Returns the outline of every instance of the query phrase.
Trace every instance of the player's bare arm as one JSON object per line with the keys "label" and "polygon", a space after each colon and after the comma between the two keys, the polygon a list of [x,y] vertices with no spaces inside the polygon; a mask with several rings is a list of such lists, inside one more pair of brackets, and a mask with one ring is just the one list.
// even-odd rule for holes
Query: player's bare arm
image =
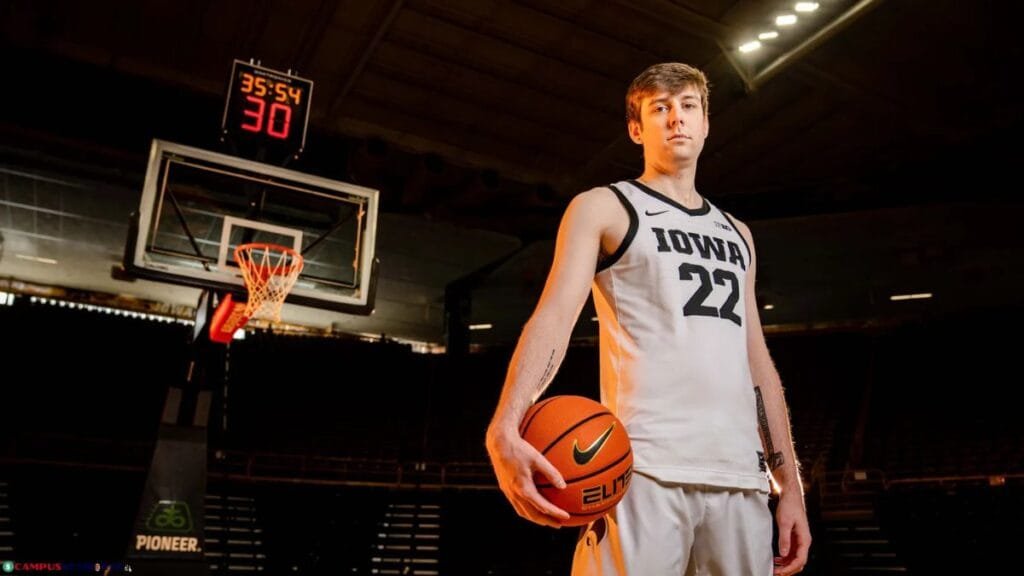
{"label": "player's bare arm", "polygon": [[497,409],[487,432],[486,444],[500,487],[520,516],[540,524],[556,526],[553,518],[568,518],[567,514],[539,495],[533,480],[533,471],[539,471],[557,485],[563,485],[563,479],[546,459],[520,437],[518,427],[524,413],[550,382],[563,359],[572,330],[589,293],[601,250],[603,236],[616,215],[617,200],[610,190],[595,189],[580,194],[571,202],[564,215],[558,233],[553,261],[544,289],[534,312],[525,326],[511,361]]}
{"label": "player's bare arm", "polygon": [[736,224],[751,250],[751,260],[745,288],[748,354],[757,405],[758,424],[769,469],[780,490],[780,500],[776,514],[779,531],[779,550],[781,557],[776,560],[775,574],[783,576],[800,572],[806,563],[811,537],[803,497],[803,490],[792,440],[788,412],[780,377],[771,358],[763,333],[755,292],[757,261],[751,232],[745,224],[737,220]]}

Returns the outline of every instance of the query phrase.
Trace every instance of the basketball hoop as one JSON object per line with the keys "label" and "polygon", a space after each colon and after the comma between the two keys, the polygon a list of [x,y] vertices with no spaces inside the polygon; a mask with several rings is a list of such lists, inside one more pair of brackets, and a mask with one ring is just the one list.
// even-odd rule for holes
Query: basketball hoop
{"label": "basketball hoop", "polygon": [[280,321],[280,312],[287,295],[295,284],[303,267],[303,258],[297,251],[284,246],[262,243],[250,243],[237,246],[234,250],[235,260],[241,270],[248,293],[248,301],[244,303],[234,302],[230,293],[225,295],[214,313],[209,330],[210,340],[225,344],[230,343],[236,331],[242,328],[252,318]]}
{"label": "basketball hoop", "polygon": [[245,311],[246,317],[279,321],[281,308],[287,295],[295,284],[303,267],[303,257],[295,250],[279,245],[260,243],[251,243],[237,246],[234,251],[235,259],[241,270],[249,295]]}

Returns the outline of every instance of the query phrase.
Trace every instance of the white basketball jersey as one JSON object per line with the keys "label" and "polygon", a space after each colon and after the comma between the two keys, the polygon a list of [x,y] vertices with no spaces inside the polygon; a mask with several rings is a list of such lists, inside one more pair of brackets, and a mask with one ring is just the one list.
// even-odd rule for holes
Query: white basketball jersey
{"label": "white basketball jersey", "polygon": [[624,422],[632,442],[635,470],[665,481],[747,489],[769,490],[758,427],[756,402],[747,354],[745,299],[745,282],[751,251],[730,217],[706,201],[693,211],[633,179],[610,186],[630,214],[630,228],[619,249],[599,264],[592,288],[600,325],[601,400]]}

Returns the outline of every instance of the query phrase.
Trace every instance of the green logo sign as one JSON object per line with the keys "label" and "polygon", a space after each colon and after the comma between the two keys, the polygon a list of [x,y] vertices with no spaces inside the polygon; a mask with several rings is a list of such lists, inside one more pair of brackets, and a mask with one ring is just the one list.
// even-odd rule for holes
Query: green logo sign
{"label": "green logo sign", "polygon": [[8,573],[12,573],[14,570],[14,563],[11,561],[4,561],[2,564],[2,568],[3,572]]}
{"label": "green logo sign", "polygon": [[154,507],[146,523],[147,528],[156,532],[187,533],[192,531],[193,524],[189,508],[185,502],[168,500],[160,500]]}

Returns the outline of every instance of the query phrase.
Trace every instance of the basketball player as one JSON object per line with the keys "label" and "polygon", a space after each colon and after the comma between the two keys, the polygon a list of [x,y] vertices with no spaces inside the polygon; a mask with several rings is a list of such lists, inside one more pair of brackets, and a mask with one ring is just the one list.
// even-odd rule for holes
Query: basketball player
{"label": "basketball player", "polygon": [[[569,515],[539,495],[532,477],[535,470],[561,488],[565,482],[551,463],[518,435],[518,425],[525,411],[549,383],[564,356],[570,334],[592,286],[600,327],[601,398],[627,427],[634,452],[634,474],[625,496],[613,513],[587,527],[578,543],[573,565],[573,575],[656,576],[702,574],[727,575],[787,575],[799,572],[806,563],[811,538],[781,383],[764,340],[754,293],[756,257],[749,227],[709,203],[695,188],[697,161],[709,132],[707,79],[702,72],[682,63],[650,66],[633,81],[626,96],[629,138],[644,148],[644,171],[639,178],[579,193],[568,206],[559,229],[553,263],[545,288],[516,348],[486,442],[500,487],[520,515],[538,524],[553,526]],[[773,559],[771,515],[768,506],[769,472],[780,490],[776,515],[779,556]]]}

